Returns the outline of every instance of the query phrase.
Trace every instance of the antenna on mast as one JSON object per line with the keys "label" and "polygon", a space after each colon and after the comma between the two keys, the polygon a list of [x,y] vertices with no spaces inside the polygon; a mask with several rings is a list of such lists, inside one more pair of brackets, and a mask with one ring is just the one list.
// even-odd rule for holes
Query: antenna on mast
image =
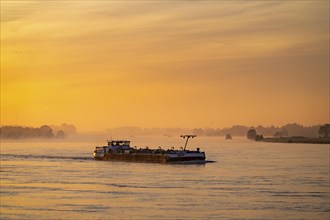
{"label": "antenna on mast", "polygon": [[185,150],[188,142],[189,138],[193,138],[197,136],[198,135],[181,135],[180,137],[184,138],[185,139],[186,137],[186,142],[183,150]]}

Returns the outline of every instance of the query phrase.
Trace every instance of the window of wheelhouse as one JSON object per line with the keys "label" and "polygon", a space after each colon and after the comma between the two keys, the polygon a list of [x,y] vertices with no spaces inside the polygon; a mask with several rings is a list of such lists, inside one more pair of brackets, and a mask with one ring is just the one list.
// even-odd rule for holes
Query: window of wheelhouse
{"label": "window of wheelhouse", "polygon": [[130,142],[131,141],[122,141],[120,144],[120,146],[129,146]]}

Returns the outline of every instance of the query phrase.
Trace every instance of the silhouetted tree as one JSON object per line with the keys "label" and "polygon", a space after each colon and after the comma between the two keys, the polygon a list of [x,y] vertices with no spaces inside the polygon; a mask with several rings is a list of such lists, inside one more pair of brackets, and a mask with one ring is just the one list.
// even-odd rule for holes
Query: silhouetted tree
{"label": "silhouetted tree", "polygon": [[63,123],[62,125],[61,123],[61,128],[60,130],[64,131],[65,134],[71,135],[75,135],[77,132],[77,130],[75,126],[71,124],[69,124]]}
{"label": "silhouetted tree", "polygon": [[213,128],[205,128],[204,133],[205,136],[215,136],[215,129]]}
{"label": "silhouetted tree", "polygon": [[193,129],[192,133],[197,135],[198,136],[203,136],[204,134],[204,130],[200,128],[196,128],[194,129]]}
{"label": "silhouetted tree", "polygon": [[59,130],[58,132],[57,130],[56,137],[57,138],[65,138],[65,132],[64,134],[63,130]]}
{"label": "silhouetted tree", "polygon": [[256,141],[260,141],[264,139],[263,135],[256,135],[255,139]]}
{"label": "silhouetted tree", "polygon": [[319,135],[322,137],[326,138],[330,137],[330,124],[326,124],[324,125],[319,127]]}
{"label": "silhouetted tree", "polygon": [[40,137],[45,137],[49,138],[54,137],[53,131],[52,131],[51,127],[47,125],[44,125],[40,127],[39,131]]}
{"label": "silhouetted tree", "polygon": [[256,130],[253,128],[252,128],[248,130],[247,134],[247,138],[253,140],[256,138],[257,134]]}
{"label": "silhouetted tree", "polygon": [[30,138],[50,138],[54,137],[54,135],[52,130],[48,125],[44,125],[39,128],[26,127],[14,126],[5,126],[0,128],[1,134],[1,138],[13,139]]}
{"label": "silhouetted tree", "polygon": [[282,130],[277,132],[272,136],[278,138],[283,137],[287,137],[288,135],[288,130],[284,129]]}

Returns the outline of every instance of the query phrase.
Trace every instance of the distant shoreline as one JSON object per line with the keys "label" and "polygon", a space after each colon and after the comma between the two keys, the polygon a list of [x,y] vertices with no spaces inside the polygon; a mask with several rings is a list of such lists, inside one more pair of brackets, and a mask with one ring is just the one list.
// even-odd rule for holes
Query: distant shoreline
{"label": "distant shoreline", "polygon": [[279,138],[262,138],[264,139],[258,141],[262,142],[277,143],[298,143],[315,144],[330,144],[330,138],[316,138],[298,137],[283,137]]}

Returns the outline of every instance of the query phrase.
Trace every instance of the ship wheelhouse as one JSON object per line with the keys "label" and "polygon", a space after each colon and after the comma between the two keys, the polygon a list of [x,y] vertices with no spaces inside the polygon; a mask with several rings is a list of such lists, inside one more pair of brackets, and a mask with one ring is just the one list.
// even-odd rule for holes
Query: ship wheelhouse
{"label": "ship wheelhouse", "polygon": [[130,141],[126,140],[109,140],[107,141],[108,143],[108,148],[109,150],[114,152],[119,151],[129,151],[131,149],[130,146]]}

